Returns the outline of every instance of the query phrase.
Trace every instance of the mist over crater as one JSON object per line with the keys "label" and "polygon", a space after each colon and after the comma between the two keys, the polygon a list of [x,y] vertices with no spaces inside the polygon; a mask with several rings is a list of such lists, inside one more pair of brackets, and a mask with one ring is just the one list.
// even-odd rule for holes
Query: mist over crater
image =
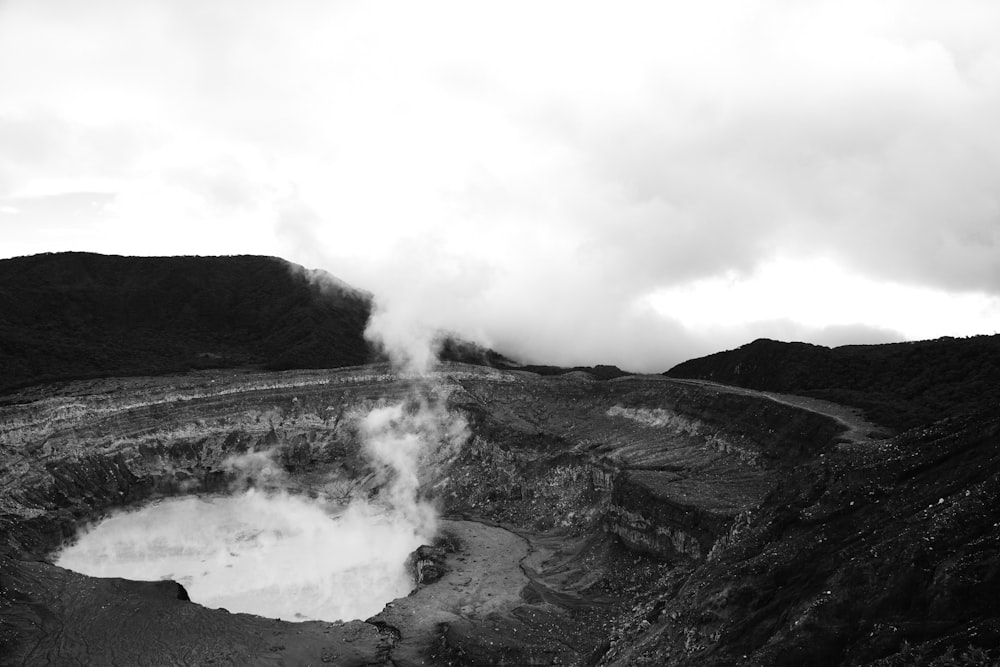
{"label": "mist over crater", "polygon": [[178,497],[158,500],[134,510],[114,513],[81,534],[74,543],[59,552],[54,564],[94,577],[118,577],[140,581],[173,580],[183,585],[192,601],[207,607],[294,621],[313,620],[335,621],[367,618],[379,612],[387,602],[410,593],[414,583],[405,561],[416,548],[433,537],[418,533],[406,518],[388,508],[359,503],[347,507],[325,506],[309,498],[250,490],[236,495]]}

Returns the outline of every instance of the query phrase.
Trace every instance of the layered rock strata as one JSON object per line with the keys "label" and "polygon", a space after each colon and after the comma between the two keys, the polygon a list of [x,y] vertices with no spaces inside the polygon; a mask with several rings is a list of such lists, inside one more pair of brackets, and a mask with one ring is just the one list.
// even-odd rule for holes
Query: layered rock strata
{"label": "layered rock strata", "polygon": [[[76,660],[81,650],[97,661],[128,662],[146,650],[161,663],[202,664],[210,658],[246,664],[303,664],[335,655],[339,665],[392,659],[397,665],[491,654],[569,661],[585,659],[600,643],[599,629],[613,613],[623,585],[600,558],[616,558],[613,543],[588,542],[574,558],[557,557],[571,541],[606,532],[630,549],[666,562],[704,559],[738,514],[758,505],[786,469],[831,447],[844,428],[828,416],[768,399],[659,378],[631,377],[601,383],[581,374],[553,378],[453,364],[426,378],[400,376],[384,366],[276,373],[207,372],[173,377],[117,379],[38,387],[5,397],[0,411],[0,503],[0,555],[4,565],[0,591],[4,664],[27,664],[41,656],[53,663]],[[339,502],[373,493],[380,482],[361,452],[356,419],[375,406],[406,398],[417,385],[466,418],[473,433],[464,448],[428,451],[422,463],[422,493],[437,500],[446,513],[522,530],[528,553],[551,555],[524,569],[528,575],[515,598],[458,605],[431,582],[404,607],[392,607],[372,622],[291,624],[205,609],[177,597],[168,585],[88,579],[48,564],[49,554],[83,525],[110,509],[160,496],[270,485]],[[135,614],[143,644],[100,640],[127,614]],[[460,559],[495,557],[467,552],[449,555],[448,585],[461,593],[464,579],[452,577]],[[414,625],[400,622],[402,608],[438,620]],[[263,453],[256,465],[232,467],[232,458]],[[82,610],[96,605],[103,613],[87,618]]]}

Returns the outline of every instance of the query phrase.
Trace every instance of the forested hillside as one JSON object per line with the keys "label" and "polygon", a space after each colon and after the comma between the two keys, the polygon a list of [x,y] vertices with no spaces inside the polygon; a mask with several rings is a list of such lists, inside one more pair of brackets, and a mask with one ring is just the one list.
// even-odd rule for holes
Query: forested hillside
{"label": "forested hillside", "polygon": [[669,377],[702,379],[755,389],[817,397],[861,408],[874,422],[897,428],[916,426],[945,416],[1000,408],[1000,335],[876,345],[855,345],[830,348],[802,343],[789,343],[760,339],[739,348],[683,362],[665,373]]}
{"label": "forested hillside", "polygon": [[306,271],[279,258],[258,256],[206,257],[124,257],[82,253],[59,253],[0,260],[0,390],[47,381],[112,375],[151,374],[202,368],[254,367],[271,369],[336,367],[367,363],[374,353],[362,334],[371,309],[371,297],[340,283],[330,275]]}

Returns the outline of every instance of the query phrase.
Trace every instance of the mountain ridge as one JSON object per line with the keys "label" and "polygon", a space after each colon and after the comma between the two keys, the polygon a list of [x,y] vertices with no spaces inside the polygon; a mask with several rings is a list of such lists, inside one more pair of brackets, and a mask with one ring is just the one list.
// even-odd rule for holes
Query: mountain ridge
{"label": "mountain ridge", "polygon": [[997,392],[1000,387],[1000,335],[984,335],[961,339],[947,337],[934,340],[872,345],[851,345],[832,348],[798,342],[787,343],[768,339],[759,339],[738,348],[686,361],[663,373],[666,377],[707,380],[752,389],[793,394],[827,400],[862,409],[872,421],[897,429],[911,428],[946,416],[982,411],[997,407]]}
{"label": "mountain ridge", "polygon": [[[67,252],[23,256],[0,261],[0,393],[42,383],[110,377],[152,375],[211,369],[283,370],[309,368],[340,368],[385,360],[385,355],[363,335],[374,306],[374,296],[322,270],[311,270],[277,257],[254,255],[154,257],[133,257],[82,252]],[[442,331],[439,352],[440,359],[497,367],[517,368],[517,364],[493,350]]]}
{"label": "mountain ridge", "polygon": [[0,261],[0,309],[5,313],[0,325],[0,391],[39,382],[119,375],[157,374],[195,369],[248,366],[277,370],[308,365],[331,367],[364,364],[374,357],[362,334],[371,309],[371,297],[336,284],[332,279],[322,284],[295,265],[276,258],[259,256],[138,258],[80,253],[62,253],[30,256]]}

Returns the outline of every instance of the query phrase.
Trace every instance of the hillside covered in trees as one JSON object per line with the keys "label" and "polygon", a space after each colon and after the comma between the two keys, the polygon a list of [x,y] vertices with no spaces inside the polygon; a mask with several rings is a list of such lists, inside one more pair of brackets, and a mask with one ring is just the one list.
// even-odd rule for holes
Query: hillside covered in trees
{"label": "hillside covered in trees", "polygon": [[684,362],[664,373],[669,377],[707,380],[754,389],[801,395],[824,399],[860,408],[875,422],[895,428],[913,427],[949,415],[996,409],[1000,400],[1000,335],[948,339],[877,345],[854,345],[831,348],[803,343],[789,343],[760,339],[739,348]]}
{"label": "hillside covered in trees", "polygon": [[310,272],[279,258],[259,256],[204,257],[125,257],[83,253],[59,253],[0,260],[0,390],[47,381],[118,375],[154,374],[194,369],[245,367],[271,369],[340,367],[371,362],[374,352],[362,335],[372,306],[371,296],[347,286],[323,272]]}

